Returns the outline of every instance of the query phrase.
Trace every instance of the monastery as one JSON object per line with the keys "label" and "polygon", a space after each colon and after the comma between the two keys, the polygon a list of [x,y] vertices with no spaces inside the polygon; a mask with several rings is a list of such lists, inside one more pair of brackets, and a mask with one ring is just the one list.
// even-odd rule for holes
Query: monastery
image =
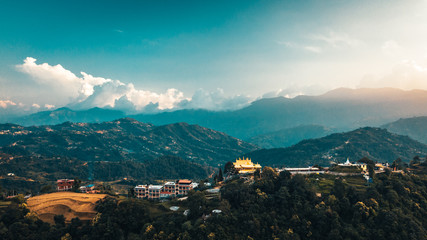
{"label": "monastery", "polygon": [[262,170],[261,169],[261,165],[257,163],[258,164],[253,164],[251,160],[252,159],[246,158],[239,159],[241,158],[235,160],[237,161],[233,163],[234,167],[238,172],[240,174],[251,173],[253,173],[258,169]]}

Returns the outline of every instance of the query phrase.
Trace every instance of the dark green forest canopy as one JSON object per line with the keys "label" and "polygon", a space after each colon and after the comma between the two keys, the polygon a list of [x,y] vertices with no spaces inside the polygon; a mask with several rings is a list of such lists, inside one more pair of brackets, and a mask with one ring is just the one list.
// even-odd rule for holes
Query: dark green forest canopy
{"label": "dark green forest canopy", "polygon": [[[64,225],[59,216],[55,225],[49,225],[28,215],[25,207],[14,203],[7,207],[0,208],[2,214],[0,218],[0,239],[59,239],[64,236],[70,236],[74,239],[380,239],[427,239],[427,177],[424,172],[419,174],[404,174],[387,172],[375,175],[374,182],[368,185],[361,179],[354,177],[340,177],[324,175],[297,175],[293,177],[287,172],[276,173],[272,168],[265,168],[261,175],[254,183],[248,183],[243,179],[238,179],[227,182],[221,189],[221,198],[208,199],[205,193],[200,191],[192,191],[187,201],[181,202],[158,203],[135,199],[121,200],[114,198],[108,198],[98,203],[97,209],[99,213],[93,222],[87,224],[75,219],[68,225]],[[170,211],[167,204],[180,206],[180,210],[176,212]],[[183,215],[183,209],[191,209],[188,216]],[[222,210],[220,214],[211,213],[215,209]]]}

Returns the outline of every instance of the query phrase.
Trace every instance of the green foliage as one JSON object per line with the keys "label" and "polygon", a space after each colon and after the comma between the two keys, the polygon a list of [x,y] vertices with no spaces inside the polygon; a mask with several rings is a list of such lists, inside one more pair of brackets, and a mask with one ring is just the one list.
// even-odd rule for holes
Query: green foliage
{"label": "green foliage", "polygon": [[[13,172],[19,176],[27,176],[27,179],[18,178],[16,179],[6,178],[0,179],[0,184],[7,190],[13,190],[21,192],[50,192],[54,190],[50,186],[55,184],[57,179],[68,178],[76,178],[76,184],[73,188],[74,192],[79,189],[80,180],[88,179],[89,175],[89,166],[86,162],[76,159],[60,158],[62,159],[53,158],[33,157],[17,157],[3,164],[0,170],[0,175],[4,175],[8,172]],[[213,169],[175,156],[162,156],[162,157],[144,162],[127,161],[119,162],[113,162],[97,161],[92,163],[92,172],[95,179],[99,181],[114,181],[125,177],[140,182],[153,182],[160,179],[174,179],[185,178],[197,180],[206,178]]]}
{"label": "green foliage", "polygon": [[[120,200],[110,197],[97,202],[98,216],[87,226],[77,219],[72,219],[70,224],[65,225],[60,215],[55,217],[56,224],[51,226],[29,216],[28,211],[22,204],[14,203],[6,208],[0,215],[0,239],[59,239],[63,238],[82,239],[234,239],[426,239],[427,233],[427,176],[422,174],[418,175],[403,175],[398,173],[378,174],[374,183],[363,188],[356,188],[360,185],[358,177],[350,177],[290,175],[287,171],[277,174],[272,168],[264,168],[260,178],[251,184],[242,179],[232,180],[222,186],[220,198],[209,198],[202,191],[191,191],[186,202],[175,201],[168,203],[158,203],[133,199]],[[322,181],[327,181],[330,191],[318,196]],[[168,205],[179,205],[181,209],[175,212],[168,210]],[[187,217],[182,214],[185,209],[189,209],[190,213]],[[221,210],[220,214],[212,213],[213,208]]]}
{"label": "green foliage", "polygon": [[280,166],[284,165],[291,167],[311,166],[316,164],[322,166],[329,166],[331,160],[338,162],[343,162],[348,158],[353,161],[366,157],[375,161],[385,161],[391,163],[394,159],[399,158],[408,163],[415,155],[423,154],[427,154],[427,146],[408,137],[390,133],[384,129],[365,127],[348,132],[332,134],[322,138],[314,139],[304,140],[290,147],[284,148],[262,149],[244,155],[250,158],[255,162],[259,162],[261,165],[274,166]]}
{"label": "green foliage", "polygon": [[[62,158],[77,159],[87,162],[98,160],[113,162],[135,161],[140,162],[152,160],[160,156],[172,154],[182,158],[187,158],[200,164],[207,164],[213,166],[219,163],[223,163],[241,154],[257,149],[258,147],[222,133],[196,125],[190,125],[186,123],[178,123],[161,126],[154,126],[150,124],[142,123],[130,118],[124,118],[109,122],[84,124],[67,122],[58,125],[26,127],[8,124],[0,124],[0,130],[8,130],[0,135],[0,146],[3,153],[15,156],[41,156],[45,158]],[[14,134],[19,131],[26,134]]]}

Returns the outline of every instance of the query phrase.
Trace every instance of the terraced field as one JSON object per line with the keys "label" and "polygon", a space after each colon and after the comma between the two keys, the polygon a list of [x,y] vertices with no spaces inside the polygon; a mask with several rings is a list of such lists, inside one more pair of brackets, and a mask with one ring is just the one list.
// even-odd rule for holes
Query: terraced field
{"label": "terraced field", "polygon": [[96,214],[95,207],[97,201],[106,197],[106,194],[91,194],[68,192],[56,192],[54,193],[46,194],[29,198],[27,201],[28,206],[31,211],[36,212],[40,219],[46,222],[54,223],[53,219],[55,215],[64,215],[67,224],[72,220],[70,219],[77,217],[84,221],[88,221],[92,219]]}

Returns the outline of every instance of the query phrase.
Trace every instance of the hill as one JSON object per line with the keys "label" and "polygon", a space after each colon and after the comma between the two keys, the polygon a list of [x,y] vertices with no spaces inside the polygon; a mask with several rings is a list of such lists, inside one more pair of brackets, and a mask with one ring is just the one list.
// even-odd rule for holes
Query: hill
{"label": "hill", "polygon": [[317,125],[303,125],[295,127],[284,129],[277,131],[252,137],[246,140],[249,142],[264,148],[274,148],[287,147],[295,144],[303,140],[308,139],[323,137],[334,132],[334,130],[323,126]]}
{"label": "hill", "polygon": [[[35,193],[40,192],[41,188],[46,185],[53,186],[57,179],[70,178],[72,179],[77,178],[85,181],[92,180],[104,182],[128,179],[129,183],[155,183],[156,180],[173,180],[183,178],[198,180],[207,178],[215,170],[211,167],[204,166],[178,157],[170,156],[163,156],[156,159],[144,162],[128,161],[115,162],[101,161],[87,162],[75,159],[61,157],[49,158],[35,156],[21,157],[15,157],[9,156],[0,160],[0,184],[3,190],[23,192],[31,192]],[[7,176],[8,173],[14,173],[16,176]]]}
{"label": "hill", "polygon": [[[95,208],[98,213],[95,221],[85,224],[76,219],[67,225],[59,221],[54,225],[44,224],[33,214],[27,214],[28,210],[20,204],[25,199],[16,198],[8,202],[0,201],[0,239],[164,239],[220,239],[224,240],[265,239],[406,239],[425,240],[427,235],[427,176],[425,172],[416,174],[389,172],[375,174],[370,184],[361,176],[340,176],[325,174],[297,175],[291,176],[286,170],[278,173],[273,168],[266,168],[252,181],[245,179],[231,179],[220,185],[220,198],[211,198],[207,191],[191,191],[186,200],[161,202],[126,198],[115,198],[107,197],[97,203]],[[54,204],[48,198],[45,204],[57,206],[62,203]],[[65,206],[81,204],[64,201]],[[174,206],[179,210],[171,211],[170,206]],[[184,211],[190,214],[184,216]]]}
{"label": "hill", "polygon": [[293,146],[286,148],[264,149],[255,151],[245,155],[250,158],[255,162],[259,162],[262,165],[284,165],[294,167],[303,167],[318,164],[323,166],[327,166],[332,162],[344,162],[348,157],[350,161],[356,161],[364,157],[367,157],[374,161],[391,162],[400,157],[404,161],[410,161],[415,155],[423,156],[427,154],[427,146],[408,137],[391,133],[384,129],[376,128],[366,127],[349,132],[332,134],[325,137],[316,139],[304,140]]}
{"label": "hill", "polygon": [[106,197],[106,194],[91,194],[68,192],[57,192],[53,193],[47,194],[32,197],[27,200],[27,204],[29,209],[37,214],[37,215],[42,221],[54,224],[54,219],[52,218],[56,215],[62,215],[65,217],[66,223],[70,223],[72,219],[77,217],[83,221],[88,221],[92,220],[95,216],[97,212],[95,210],[96,202]]}
{"label": "hill", "polygon": [[18,125],[8,124],[0,124],[0,152],[16,156],[34,156],[75,158],[84,161],[109,161],[113,162],[128,161],[148,161],[166,155],[173,155],[199,163],[204,164],[215,165],[229,161],[240,155],[258,149],[255,145],[250,144],[220,132],[195,125],[190,125],[186,123],[177,123],[158,127],[151,124],[142,123],[130,118],[125,118],[110,122],[98,123],[75,123],[67,122],[60,125],[24,127]]}
{"label": "hill", "polygon": [[420,117],[406,118],[400,119],[394,122],[389,123],[382,126],[382,128],[384,128],[394,133],[408,136],[412,138],[425,144],[427,144],[427,131],[426,133],[427,125],[427,116],[422,116]]}

